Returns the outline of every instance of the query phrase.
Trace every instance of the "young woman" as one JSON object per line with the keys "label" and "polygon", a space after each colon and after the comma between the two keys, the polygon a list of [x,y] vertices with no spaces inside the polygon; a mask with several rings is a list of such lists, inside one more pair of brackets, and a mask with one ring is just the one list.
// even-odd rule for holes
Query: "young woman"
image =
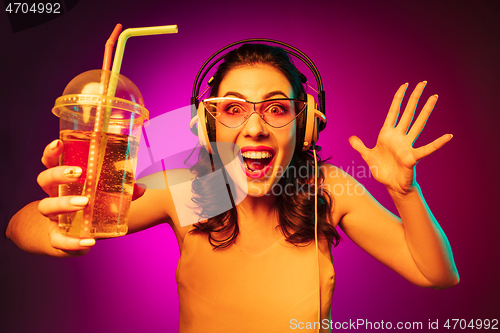
{"label": "young woman", "polygon": [[[356,187],[361,188],[358,182],[332,165],[318,161],[318,168],[314,168],[315,154],[312,150],[302,151],[304,110],[306,106],[302,76],[281,48],[258,44],[246,44],[226,54],[211,83],[211,97],[200,102],[206,108],[212,144],[211,153],[201,150],[199,162],[190,169],[170,171],[178,178],[192,183],[193,199],[203,222],[181,227],[170,189],[138,191],[130,212],[129,231],[136,232],[164,222],[174,229],[181,252],[177,274],[180,302],[180,332],[187,332],[280,332],[303,327],[320,328],[314,324],[329,318],[334,282],[331,246],[338,244],[337,225],[357,244],[375,258],[413,283],[423,287],[444,288],[457,284],[459,280],[449,243],[425,202],[415,178],[415,166],[418,161],[446,144],[452,136],[448,134],[423,147],[413,148],[413,143],[421,132],[437,100],[437,94],[430,97],[411,127],[413,116],[426,82],[419,82],[398,122],[400,105],[408,85],[404,84],[397,91],[374,149],[367,149],[358,137],[350,137],[349,142],[363,157],[376,179],[386,187],[398,210],[400,218],[387,211],[366,191],[352,191]],[[56,166],[64,145],[58,139],[45,148],[42,160],[48,169],[39,174],[38,182],[50,197],[26,206],[12,218],[6,234],[21,248],[29,252],[62,257],[84,255],[95,244],[94,240],[68,238],[58,233],[57,214],[81,210],[87,203],[86,197],[57,197],[57,185],[73,182],[82,173],[79,167]],[[240,172],[227,170],[236,191],[244,191],[244,195],[233,209],[214,213],[213,208],[217,200],[211,180],[201,176],[225,163],[225,154],[240,162]],[[317,206],[318,238],[315,242],[315,210]],[[317,205],[314,194],[316,170],[318,178]],[[319,253],[314,250],[317,242]]]}

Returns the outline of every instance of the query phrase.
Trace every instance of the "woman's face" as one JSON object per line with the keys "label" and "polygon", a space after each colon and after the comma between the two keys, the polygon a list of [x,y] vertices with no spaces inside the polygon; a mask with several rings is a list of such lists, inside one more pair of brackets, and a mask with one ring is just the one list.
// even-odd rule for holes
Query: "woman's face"
{"label": "woman's face", "polygon": [[[217,147],[222,160],[231,177],[240,189],[244,189],[245,194],[255,197],[261,197],[268,193],[278,181],[288,166],[293,156],[296,143],[296,127],[295,120],[282,128],[275,128],[267,124],[258,114],[254,113],[241,125],[235,128],[229,128],[216,121],[216,133]],[[231,70],[220,83],[218,97],[234,97],[256,102],[276,98],[295,98],[290,82],[280,71],[267,65],[250,65]],[[228,167],[226,161],[233,161],[232,166]]]}

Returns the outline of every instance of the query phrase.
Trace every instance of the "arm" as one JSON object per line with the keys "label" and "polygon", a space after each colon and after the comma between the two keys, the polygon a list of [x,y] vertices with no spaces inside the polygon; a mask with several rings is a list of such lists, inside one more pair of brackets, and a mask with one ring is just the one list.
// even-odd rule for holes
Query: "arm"
{"label": "arm", "polygon": [[[59,156],[63,150],[62,142],[56,140],[45,148],[42,163],[49,168],[38,175],[38,183],[50,197],[27,205],[12,217],[6,231],[6,236],[12,240],[18,246],[25,251],[36,254],[60,257],[80,256],[86,254],[95,243],[93,239],[81,239],[69,237],[59,234],[57,219],[58,214],[76,211],[84,208],[88,204],[77,200],[87,198],[74,196],[58,197],[57,185],[73,182],[78,178],[78,172],[69,173],[65,172],[70,166],[57,166]],[[129,218],[129,231],[133,232],[142,230],[164,222],[174,225],[170,216],[174,216],[176,221],[175,209],[167,186],[167,190],[146,190],[134,187],[134,199],[140,199],[132,201]]]}
{"label": "arm", "polygon": [[[24,207],[11,218],[6,231],[6,236],[24,251],[36,254],[60,257],[79,256],[85,254],[96,242],[92,239],[83,240],[63,236],[58,233],[57,214],[79,210],[84,208],[87,203],[71,201],[74,197],[57,198],[58,192],[58,185],[72,182],[77,179],[80,168],[73,169],[69,167],[57,167],[59,156],[62,152],[64,146],[60,140],[55,140],[45,148],[41,162],[48,168],[39,174],[37,181],[42,188],[50,197],[42,200],[33,202]],[[65,171],[72,169],[71,174]]]}
{"label": "arm", "polygon": [[[437,96],[431,96],[416,121],[407,134],[419,98],[425,85],[425,82],[418,85],[411,97],[400,121],[396,126],[400,105],[407,85],[403,85],[397,92],[385,123],[379,135],[376,147],[368,150],[358,137],[350,137],[351,145],[362,155],[376,179],[386,186],[399,212],[401,220],[380,206],[367,191],[360,195],[343,195],[338,198],[337,206],[341,206],[334,215],[341,227],[352,240],[382,263],[393,269],[411,282],[421,286],[440,288],[445,288],[457,284],[459,279],[448,240],[425,202],[420,188],[415,179],[415,166],[418,161],[441,147],[451,139],[451,135],[445,135],[426,146],[415,149],[411,146],[422,130],[437,100]],[[344,174],[336,180],[344,185],[348,182],[358,182]]]}
{"label": "arm", "polygon": [[38,209],[39,201],[35,201],[27,205],[14,215],[9,222],[6,232],[6,236],[14,242],[18,247],[27,252],[40,255],[48,255],[56,257],[66,257],[83,255],[88,252],[91,246],[81,246],[79,239],[66,238],[66,244],[59,244],[58,249],[51,245],[50,237],[51,231],[58,224],[53,225],[50,219],[40,213]]}
{"label": "arm", "polygon": [[448,287],[455,285],[459,282],[459,276],[454,261],[451,247],[447,238],[436,219],[430,210],[424,199],[419,185],[415,184],[412,191],[403,196],[390,192],[404,225],[405,235],[409,250],[418,268],[424,277],[434,286],[439,288]]}

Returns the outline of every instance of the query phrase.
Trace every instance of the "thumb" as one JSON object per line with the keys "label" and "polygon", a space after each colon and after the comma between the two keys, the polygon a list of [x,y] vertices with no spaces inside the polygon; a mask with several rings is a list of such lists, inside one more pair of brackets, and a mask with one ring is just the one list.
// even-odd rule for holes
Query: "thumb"
{"label": "thumb", "polygon": [[354,149],[363,156],[368,150],[368,149],[364,144],[361,139],[360,139],[356,136],[351,136],[348,140],[353,149]]}

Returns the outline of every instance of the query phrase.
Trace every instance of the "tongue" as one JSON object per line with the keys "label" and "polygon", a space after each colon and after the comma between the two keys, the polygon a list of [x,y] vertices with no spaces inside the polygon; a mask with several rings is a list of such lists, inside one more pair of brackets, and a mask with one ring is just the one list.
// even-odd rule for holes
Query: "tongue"
{"label": "tongue", "polygon": [[250,170],[255,171],[259,171],[263,169],[269,162],[270,159],[266,158],[267,159],[253,159],[247,158],[246,161],[247,166]]}

